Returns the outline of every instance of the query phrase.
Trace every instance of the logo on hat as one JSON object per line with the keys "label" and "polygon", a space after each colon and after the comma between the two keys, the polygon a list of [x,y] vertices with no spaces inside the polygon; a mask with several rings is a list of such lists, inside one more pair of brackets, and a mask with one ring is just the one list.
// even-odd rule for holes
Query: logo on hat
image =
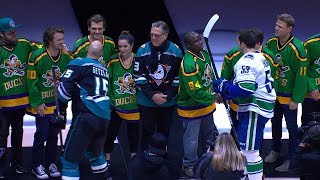
{"label": "logo on hat", "polygon": [[15,27],[15,24],[13,20],[10,20],[9,22],[9,26],[13,28]]}
{"label": "logo on hat", "polygon": [[15,23],[12,18],[7,17],[5,18],[0,18],[0,30],[1,32],[5,32],[13,30],[22,25],[20,24],[15,24]]}

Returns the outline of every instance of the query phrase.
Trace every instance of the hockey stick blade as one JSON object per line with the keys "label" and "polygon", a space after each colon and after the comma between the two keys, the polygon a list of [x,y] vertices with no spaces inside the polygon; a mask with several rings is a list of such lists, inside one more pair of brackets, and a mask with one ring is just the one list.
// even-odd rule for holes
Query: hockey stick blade
{"label": "hockey stick blade", "polygon": [[205,28],[203,33],[203,37],[208,38],[211,31],[214,25],[218,20],[219,19],[219,15],[218,14],[214,14],[216,15],[213,15],[207,24]]}

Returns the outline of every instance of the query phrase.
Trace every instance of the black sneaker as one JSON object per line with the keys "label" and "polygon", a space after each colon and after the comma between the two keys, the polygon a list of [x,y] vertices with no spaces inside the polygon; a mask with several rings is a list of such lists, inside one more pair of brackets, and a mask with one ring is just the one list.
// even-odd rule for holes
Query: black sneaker
{"label": "black sneaker", "polygon": [[49,177],[47,173],[45,172],[45,168],[41,165],[39,165],[39,166],[32,169],[32,173],[39,179],[48,179]]}
{"label": "black sneaker", "polygon": [[107,160],[107,165],[105,173],[106,180],[112,180],[111,167],[111,165],[110,160]]}
{"label": "black sneaker", "polygon": [[4,179],[5,178],[5,174],[4,170],[1,170],[0,168],[0,179]]}
{"label": "black sneaker", "polygon": [[13,162],[12,167],[15,168],[16,173],[20,174],[27,173],[28,172],[26,168],[23,168],[25,167],[21,165],[23,164],[18,163],[14,163]]}

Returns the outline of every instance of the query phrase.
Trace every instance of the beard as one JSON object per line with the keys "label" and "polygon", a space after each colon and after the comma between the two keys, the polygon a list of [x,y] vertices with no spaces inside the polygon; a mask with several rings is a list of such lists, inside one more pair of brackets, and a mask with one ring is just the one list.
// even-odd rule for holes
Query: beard
{"label": "beard", "polygon": [[9,48],[10,48],[14,47],[17,43],[18,42],[18,38],[16,38],[13,40],[9,40],[9,39],[5,37],[1,37],[0,40],[0,44]]}

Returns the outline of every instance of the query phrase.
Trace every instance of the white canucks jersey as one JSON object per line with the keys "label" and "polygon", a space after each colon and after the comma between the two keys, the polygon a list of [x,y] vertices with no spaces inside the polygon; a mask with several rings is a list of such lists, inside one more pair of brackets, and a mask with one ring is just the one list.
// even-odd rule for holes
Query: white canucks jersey
{"label": "white canucks jersey", "polygon": [[234,67],[234,71],[236,75],[234,82],[236,84],[242,89],[254,93],[247,97],[238,97],[239,107],[238,112],[243,112],[252,111],[257,113],[267,118],[273,117],[273,111],[276,98],[276,94],[274,89],[272,86],[273,79],[271,76],[271,71],[268,60],[259,52],[250,52],[243,55],[235,65]]}

